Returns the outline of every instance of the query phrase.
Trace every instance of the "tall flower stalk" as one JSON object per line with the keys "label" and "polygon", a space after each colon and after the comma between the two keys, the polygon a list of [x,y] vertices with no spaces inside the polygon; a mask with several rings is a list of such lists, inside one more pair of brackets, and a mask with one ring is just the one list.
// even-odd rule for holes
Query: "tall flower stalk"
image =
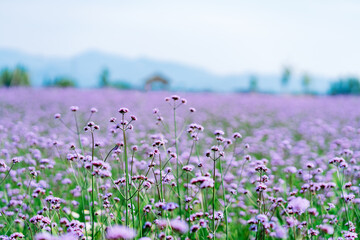
{"label": "tall flower stalk", "polygon": [[222,164],[220,160],[219,161],[219,166],[220,166],[219,168],[221,177],[222,193],[223,200],[224,206],[224,212],[225,224],[225,228],[226,240],[228,240],[228,217],[226,203],[225,191],[224,182],[224,178],[222,168]]}
{"label": "tall flower stalk", "polygon": [[[130,116],[131,120],[128,122],[125,118],[125,114],[129,112],[130,111],[126,108],[121,108],[120,107],[119,112],[121,115],[121,120],[119,124],[118,123],[116,127],[121,129],[123,140],[123,158],[125,165],[125,205],[126,203],[125,210],[125,222],[126,226],[129,226],[129,201],[131,201],[132,197],[130,199],[130,188],[129,171],[129,167],[127,149],[128,148],[127,143],[127,138],[126,131],[128,130],[132,130],[133,128],[132,124],[130,124],[134,121],[136,121],[136,117],[132,115],[133,116]],[[133,214],[132,207],[134,206],[131,206],[132,216]],[[115,120],[111,120],[111,122],[115,122]]]}
{"label": "tall flower stalk", "polygon": [[91,215],[91,232],[92,240],[95,236],[95,202],[94,198],[95,190],[95,178],[94,167],[95,147],[94,130],[99,130],[99,126],[97,125],[93,122],[89,122],[85,128],[84,127],[85,132],[89,130],[91,134],[91,172],[91,201],[90,205]]}
{"label": "tall flower stalk", "polygon": [[212,226],[213,238],[216,239],[215,233],[216,229],[215,220],[215,201],[216,197],[215,199],[216,188],[215,190],[216,177],[215,173],[216,169],[216,161],[214,158],[213,163],[213,180],[214,182],[213,187],[212,204]]}
{"label": "tall flower stalk", "polygon": [[182,218],[182,214],[181,199],[180,190],[179,175],[179,163],[178,154],[179,156],[178,147],[177,130],[176,112],[176,99],[174,99],[173,113],[174,127],[174,137],[176,153],[176,179],[177,187],[178,201],[180,214],[180,218]]}
{"label": "tall flower stalk", "polygon": [[126,134],[125,129],[122,129],[124,145],[123,158],[123,159],[125,163],[125,174],[126,184],[125,188],[126,206],[126,226],[130,225],[129,224],[128,210],[129,192],[129,176],[127,152],[127,147]]}
{"label": "tall flower stalk", "polygon": [[224,157],[224,152],[220,150],[219,146],[213,146],[210,151],[207,152],[206,155],[208,157],[213,161],[213,182],[212,201],[212,230],[213,238],[216,239],[216,230],[215,213],[215,209],[216,203],[215,205],[216,199],[216,166],[217,160],[219,160],[223,155]]}
{"label": "tall flower stalk", "polygon": [[[178,138],[177,125],[176,116],[176,112],[177,108],[181,106],[182,104],[186,104],[187,100],[183,98],[182,99],[178,96],[177,95],[173,95],[173,96],[164,98],[166,99],[164,100],[169,103],[172,108],[173,112],[173,116],[174,134],[174,143],[176,151],[176,181],[177,189],[178,201],[180,218],[182,218],[181,194],[180,191],[181,188],[179,180],[180,178],[180,172],[179,174],[180,165],[178,155],[179,157]],[[162,119],[160,117],[160,119],[162,123]]]}

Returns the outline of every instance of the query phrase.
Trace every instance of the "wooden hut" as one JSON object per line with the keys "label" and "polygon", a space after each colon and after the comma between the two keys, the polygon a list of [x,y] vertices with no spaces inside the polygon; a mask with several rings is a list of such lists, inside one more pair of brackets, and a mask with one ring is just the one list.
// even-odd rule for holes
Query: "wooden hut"
{"label": "wooden hut", "polygon": [[162,76],[159,75],[155,75],[146,80],[145,85],[145,91],[160,90],[167,90],[169,86],[169,80],[165,78]]}

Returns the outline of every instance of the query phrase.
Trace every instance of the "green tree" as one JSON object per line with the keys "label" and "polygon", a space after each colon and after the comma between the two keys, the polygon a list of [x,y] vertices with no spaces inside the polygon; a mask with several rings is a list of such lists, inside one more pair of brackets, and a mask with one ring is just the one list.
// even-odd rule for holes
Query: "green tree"
{"label": "green tree", "polygon": [[131,84],[125,81],[115,81],[115,82],[111,84],[111,87],[124,90],[128,90],[133,88]]}
{"label": "green tree", "polygon": [[340,79],[330,85],[329,94],[334,95],[359,95],[360,93],[360,82],[358,78],[354,77],[350,77],[346,79]]}
{"label": "green tree", "polygon": [[306,73],[303,76],[301,82],[302,80],[302,84],[303,88],[305,94],[309,94],[310,92],[310,85],[312,81],[311,77]]}
{"label": "green tree", "polygon": [[249,83],[249,91],[252,92],[257,92],[258,88],[258,80],[256,76],[254,75],[253,74],[250,78]]}
{"label": "green tree", "polygon": [[100,79],[99,84],[101,88],[106,87],[110,85],[109,80],[109,78],[110,74],[108,69],[106,68],[104,69],[103,69],[100,75]]}
{"label": "green tree", "polygon": [[25,67],[20,65],[19,65],[14,69],[13,73],[11,85],[14,86],[30,86],[30,78],[28,73]]}
{"label": "green tree", "polygon": [[76,84],[75,80],[72,79],[68,77],[60,76],[62,77],[57,77],[55,78],[53,83],[52,86],[57,87],[65,88],[68,87],[75,87],[76,85]]}
{"label": "green tree", "polygon": [[12,71],[9,69],[8,68],[4,68],[1,72],[0,77],[0,84],[1,86],[10,87],[11,85],[12,75]]}
{"label": "green tree", "polygon": [[28,72],[24,66],[20,65],[17,65],[14,70],[10,70],[9,68],[5,68],[1,71],[0,76],[0,86],[10,87],[15,86],[30,86],[30,78]]}
{"label": "green tree", "polygon": [[283,70],[281,77],[281,84],[284,90],[288,85],[291,77],[291,71],[290,67],[285,67]]}

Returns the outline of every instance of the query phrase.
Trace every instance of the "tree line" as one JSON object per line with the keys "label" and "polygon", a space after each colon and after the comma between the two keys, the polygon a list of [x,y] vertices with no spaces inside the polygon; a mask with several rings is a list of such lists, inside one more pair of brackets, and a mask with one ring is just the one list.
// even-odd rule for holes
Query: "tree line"
{"label": "tree line", "polygon": [[[360,95],[360,82],[359,78],[351,76],[349,77],[341,78],[335,81],[330,83],[329,90],[328,88],[327,94],[332,95]],[[284,67],[283,71],[280,77],[280,81],[282,88],[282,92],[284,93],[288,92],[288,87],[293,74],[290,67]],[[303,93],[308,94],[315,94],[317,93],[311,90],[311,85],[313,81],[312,77],[308,73],[304,73],[301,77],[300,81],[303,89]],[[252,75],[249,80],[249,84],[248,91],[251,92],[258,92],[258,79],[256,75]]]}
{"label": "tree line", "polygon": [[[31,86],[31,79],[28,71],[23,65],[18,65],[12,69],[7,67],[0,70],[0,87],[29,86]],[[337,81],[330,83],[330,86],[328,90],[328,94],[333,95],[360,95],[360,80],[356,77],[339,78]],[[101,72],[99,76],[99,82],[98,86],[102,88],[107,87],[122,89],[133,89],[132,85],[124,81],[114,81],[110,79],[110,74],[109,70],[105,68]],[[44,80],[43,85],[45,87],[58,87],[62,88],[69,87],[77,87],[76,80],[70,77],[64,76],[58,76],[52,79],[48,79]],[[288,92],[288,87],[293,75],[291,67],[284,67],[280,77],[280,81],[282,88],[282,92]],[[303,89],[303,93],[308,94],[316,94],[310,90],[313,80],[309,74],[305,73],[301,78],[301,82]],[[256,75],[251,75],[249,81],[248,92],[258,92],[258,79]]]}
{"label": "tree line", "polygon": [[[7,67],[2,69],[0,72],[0,87],[13,87],[22,86],[27,87],[31,86],[31,82],[30,75],[28,71],[25,67],[21,65],[17,65],[16,67],[12,69]],[[52,80],[49,79],[45,80],[43,85],[46,87],[76,87],[76,83],[73,79],[66,77],[58,76],[60,77],[56,77]]]}

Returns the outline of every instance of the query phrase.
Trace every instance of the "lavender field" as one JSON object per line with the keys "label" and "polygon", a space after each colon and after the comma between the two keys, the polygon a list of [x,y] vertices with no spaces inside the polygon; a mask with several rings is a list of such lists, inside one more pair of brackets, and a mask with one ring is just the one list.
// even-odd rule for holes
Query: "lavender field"
{"label": "lavender field", "polygon": [[119,91],[114,90],[36,89],[0,89],[0,239],[35,239],[39,240],[100,239],[283,239],[357,239],[360,209],[359,185],[360,171],[360,99],[355,97],[276,96],[255,94],[237,94],[221,95],[213,93],[179,93]]}

